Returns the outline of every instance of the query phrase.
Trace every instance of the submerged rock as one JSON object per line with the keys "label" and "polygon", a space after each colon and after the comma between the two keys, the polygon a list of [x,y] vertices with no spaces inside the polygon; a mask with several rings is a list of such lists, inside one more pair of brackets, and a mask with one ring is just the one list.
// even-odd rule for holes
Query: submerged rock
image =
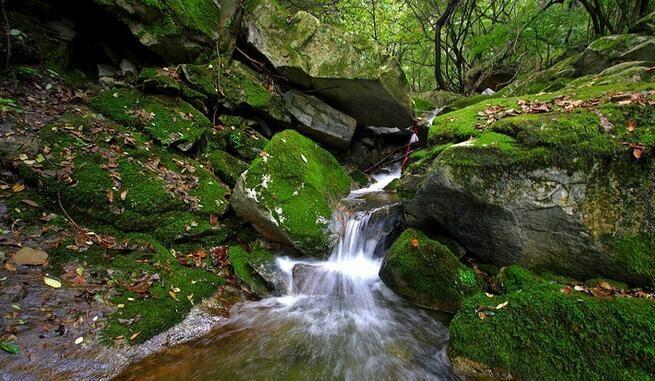
{"label": "submerged rock", "polygon": [[305,254],[320,256],[326,254],[330,240],[327,230],[332,214],[332,207],[349,192],[350,180],[346,172],[330,154],[315,143],[292,130],[287,130],[273,136],[270,142],[237,182],[230,202],[232,207],[239,216],[252,224],[266,238],[291,245]]}
{"label": "submerged rock", "polygon": [[320,142],[334,146],[343,148],[349,145],[356,128],[357,121],[349,116],[331,107],[315,97],[291,90],[285,93],[284,97],[287,111],[296,118],[299,123],[298,129]]}
{"label": "submerged rock", "polygon": [[400,65],[379,46],[367,40],[358,39],[352,35],[323,24],[311,14],[303,11],[290,15],[273,1],[264,0],[257,3],[244,17],[247,42],[256,49],[283,75],[293,83],[304,88],[314,89],[316,94],[338,109],[355,118],[359,124],[394,127],[406,127],[412,125],[412,113],[411,100],[408,94],[408,84]]}
{"label": "submerged rock", "polygon": [[448,247],[435,240],[430,239],[418,230],[408,229],[400,235],[393,244],[384,258],[380,272],[380,277],[388,287],[417,304],[431,308],[455,313],[464,297],[482,289],[481,282],[473,270],[463,265]]}

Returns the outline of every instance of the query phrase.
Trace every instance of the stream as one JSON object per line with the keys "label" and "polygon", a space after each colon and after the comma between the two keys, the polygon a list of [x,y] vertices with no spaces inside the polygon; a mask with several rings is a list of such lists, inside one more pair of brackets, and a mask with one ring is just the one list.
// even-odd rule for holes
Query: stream
{"label": "stream", "polygon": [[384,208],[398,207],[395,195],[382,189],[401,174],[397,167],[374,176],[375,182],[367,188],[351,192],[333,218],[342,234],[328,259],[323,261],[282,257],[276,261],[290,281],[287,295],[239,304],[233,308],[230,319],[223,325],[205,336],[149,357],[127,368],[116,380],[230,380],[457,380],[451,369],[446,352],[448,329],[442,322],[445,318],[411,305],[396,295],[382,283],[378,276],[383,254],[390,242],[386,239],[390,232]]}

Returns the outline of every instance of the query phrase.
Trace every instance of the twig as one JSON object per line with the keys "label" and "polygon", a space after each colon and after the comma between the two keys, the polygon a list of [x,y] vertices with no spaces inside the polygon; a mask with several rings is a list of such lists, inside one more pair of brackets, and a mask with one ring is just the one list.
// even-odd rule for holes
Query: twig
{"label": "twig", "polygon": [[266,65],[265,64],[259,61],[258,61],[251,57],[242,50],[237,46],[235,46],[235,49],[242,55],[260,68],[262,68]]}

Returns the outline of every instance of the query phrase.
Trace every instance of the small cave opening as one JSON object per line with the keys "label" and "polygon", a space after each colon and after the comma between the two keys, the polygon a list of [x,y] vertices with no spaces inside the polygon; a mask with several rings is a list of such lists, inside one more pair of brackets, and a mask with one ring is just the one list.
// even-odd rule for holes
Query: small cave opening
{"label": "small cave opening", "polygon": [[[26,26],[24,20],[21,26],[25,28],[25,34],[30,38],[30,34],[41,33],[46,35],[39,38],[66,45],[66,56],[60,58],[62,62],[53,62],[66,70],[78,70],[90,77],[96,77],[104,72],[115,70],[118,74],[122,68],[137,73],[141,67],[155,65],[165,65],[165,60],[140,43],[127,26],[114,15],[108,13],[102,6],[90,1],[61,2],[54,5],[48,2],[36,0],[30,0],[19,2],[8,2],[8,14],[25,15],[39,24]],[[54,53],[41,48],[40,57],[34,61],[53,61],[48,55]]]}

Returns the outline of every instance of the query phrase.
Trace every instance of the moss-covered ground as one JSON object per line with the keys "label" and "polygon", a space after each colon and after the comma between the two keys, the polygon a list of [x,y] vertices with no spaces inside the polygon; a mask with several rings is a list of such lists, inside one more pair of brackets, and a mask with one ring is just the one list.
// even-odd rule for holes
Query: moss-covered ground
{"label": "moss-covered ground", "polygon": [[573,290],[554,281],[539,280],[536,276],[520,268],[504,269],[505,294],[490,297],[481,293],[466,299],[450,326],[451,334],[450,355],[465,357],[492,367],[503,368],[524,379],[541,380],[651,380],[655,375],[655,342],[652,338],[655,333],[655,304],[652,300],[629,297],[595,296]]}

